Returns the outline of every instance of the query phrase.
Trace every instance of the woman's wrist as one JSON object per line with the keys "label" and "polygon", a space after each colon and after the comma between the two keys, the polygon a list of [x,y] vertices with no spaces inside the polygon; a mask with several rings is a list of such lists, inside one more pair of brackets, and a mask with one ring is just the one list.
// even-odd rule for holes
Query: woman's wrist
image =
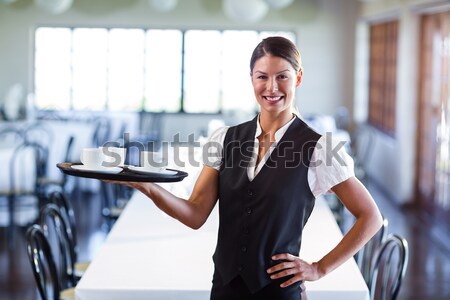
{"label": "woman's wrist", "polygon": [[141,183],[138,188],[139,192],[140,191],[149,197],[152,198],[152,183]]}
{"label": "woman's wrist", "polygon": [[327,270],[323,264],[323,261],[321,260],[317,262],[314,262],[313,264],[316,270],[318,278],[319,279],[323,277],[327,274]]}

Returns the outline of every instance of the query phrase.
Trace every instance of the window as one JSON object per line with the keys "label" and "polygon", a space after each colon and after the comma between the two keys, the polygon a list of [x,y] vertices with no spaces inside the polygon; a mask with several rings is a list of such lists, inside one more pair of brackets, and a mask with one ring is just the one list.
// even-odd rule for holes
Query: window
{"label": "window", "polygon": [[222,55],[223,63],[221,83],[222,87],[222,108],[225,110],[235,110],[242,109],[246,111],[250,111],[255,109],[255,103],[250,99],[254,99],[253,89],[251,83],[249,64],[252,51],[257,44],[259,38],[257,33],[252,31],[225,31],[223,35],[223,51]]}
{"label": "window", "polygon": [[35,68],[34,72],[35,94],[35,104],[38,109],[67,110],[91,110],[168,112],[211,113],[233,110],[255,111],[256,107],[249,72],[249,62],[252,50],[262,38],[272,35],[285,36],[295,42],[295,35],[291,32],[268,32],[225,30],[189,30],[184,32],[180,30],[173,30],[105,28],[63,28],[41,27],[36,30],[35,45]]}
{"label": "window", "polygon": [[46,28],[40,28],[36,31],[35,54],[36,58],[35,65],[35,91],[36,103],[39,108],[60,109],[64,110],[71,108],[71,88],[72,84],[71,63],[71,30],[64,28],[56,28],[52,29]]}
{"label": "window", "polygon": [[73,81],[72,107],[77,110],[91,109],[94,110],[103,110],[106,106],[106,96],[108,91],[106,87],[107,79],[107,56],[106,56],[108,35],[106,29],[94,29],[80,28],[73,31],[73,44],[72,48],[73,66],[72,71]]}
{"label": "window", "polygon": [[395,116],[396,112],[396,76],[397,54],[398,21],[391,21],[389,22],[371,25],[370,30],[370,64],[369,103],[369,123],[375,127],[392,136],[395,136],[396,120]]}
{"label": "window", "polygon": [[163,111],[170,112],[177,112],[181,110],[182,70],[182,32],[177,30],[148,30],[146,37],[145,76],[145,83],[144,110],[148,111],[157,112]]}
{"label": "window", "polygon": [[185,112],[217,112],[220,108],[220,90],[221,64],[222,34],[218,31],[202,31],[192,30],[185,33],[185,50],[184,54],[185,60],[185,67],[184,106]]}

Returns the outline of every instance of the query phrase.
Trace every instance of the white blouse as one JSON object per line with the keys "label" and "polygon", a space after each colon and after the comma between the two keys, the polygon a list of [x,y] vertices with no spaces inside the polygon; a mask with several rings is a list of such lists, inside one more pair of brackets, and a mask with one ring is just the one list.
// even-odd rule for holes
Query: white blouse
{"label": "white blouse", "polygon": [[[323,194],[330,193],[332,187],[346,180],[354,175],[354,165],[353,160],[344,149],[344,142],[334,139],[331,134],[327,134],[321,136],[318,140],[312,155],[308,171],[308,184],[314,196],[317,197]],[[254,140],[255,145],[250,164],[247,170],[247,175],[250,181],[252,181],[264,165],[276,146],[295,119],[293,119],[275,132],[275,141],[271,146],[259,163],[255,166],[257,160],[259,149],[259,142],[258,138],[262,132],[258,116],[256,130]],[[204,162],[204,164],[219,171],[222,160],[222,151],[225,137],[228,130],[229,126],[225,126],[218,129],[212,133],[208,140],[208,145],[214,145],[214,147],[208,147],[208,157]]]}

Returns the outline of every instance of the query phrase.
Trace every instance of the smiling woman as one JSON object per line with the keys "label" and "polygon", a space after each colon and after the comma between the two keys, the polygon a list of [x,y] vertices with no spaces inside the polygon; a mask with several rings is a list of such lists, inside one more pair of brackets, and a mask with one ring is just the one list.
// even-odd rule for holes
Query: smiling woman
{"label": "smiling woman", "polygon": [[[293,104],[296,88],[301,84],[302,74],[299,52],[295,44],[283,37],[268,37],[260,42],[254,50],[250,62],[250,74],[256,100],[260,107],[260,113],[251,120],[231,127],[218,128],[211,136],[209,142],[216,150],[214,157],[205,164],[188,199],[178,197],[162,187],[151,183],[127,182],[117,182],[137,189],[152,200],[158,208],[187,226],[197,230],[204,225],[217,202],[219,207],[219,226],[216,249],[213,258],[215,268],[210,300],[255,299],[306,300],[303,281],[315,281],[326,275],[350,259],[375,233],[381,225],[381,217],[377,207],[371,196],[354,175],[352,160],[342,147],[336,150],[327,148],[329,136],[321,136],[294,114]],[[299,256],[304,227],[310,216],[317,196],[333,191],[356,219],[354,225],[336,246],[317,261],[309,262]]]}

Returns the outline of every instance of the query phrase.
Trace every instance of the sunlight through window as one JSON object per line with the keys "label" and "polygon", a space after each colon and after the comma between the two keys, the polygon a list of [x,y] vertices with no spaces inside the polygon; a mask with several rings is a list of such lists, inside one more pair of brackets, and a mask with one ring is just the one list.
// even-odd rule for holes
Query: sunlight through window
{"label": "sunlight through window", "polygon": [[126,28],[59,28],[41,27],[36,30],[35,43],[35,104],[38,109],[65,110],[120,111],[131,111],[205,113],[212,113],[236,111],[254,112],[256,108],[250,76],[249,61],[254,47],[262,38],[273,35],[282,35],[296,42],[293,32],[267,32],[228,30],[167,30]]}

